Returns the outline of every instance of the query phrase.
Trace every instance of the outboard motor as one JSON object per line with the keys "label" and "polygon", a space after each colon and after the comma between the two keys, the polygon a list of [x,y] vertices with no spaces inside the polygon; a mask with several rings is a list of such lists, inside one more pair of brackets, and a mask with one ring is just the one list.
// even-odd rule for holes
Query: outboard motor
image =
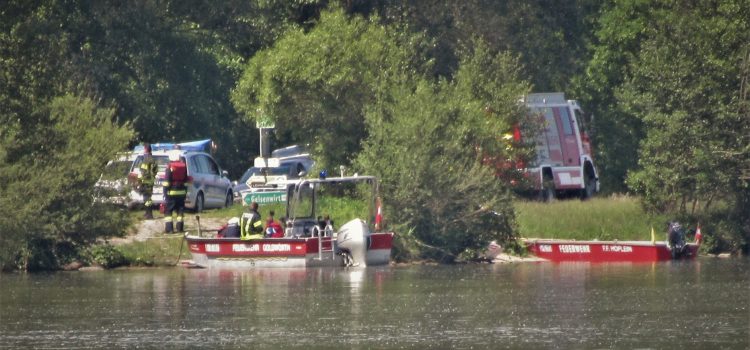
{"label": "outboard motor", "polygon": [[686,248],[685,233],[682,227],[678,221],[674,221],[669,223],[668,230],[668,240],[669,246],[671,251],[672,259],[678,259],[682,257],[686,252]]}
{"label": "outboard motor", "polygon": [[337,243],[342,254],[345,254],[345,263],[349,266],[365,266],[366,264],[367,240],[370,233],[367,225],[362,219],[354,219],[341,226],[337,234]]}

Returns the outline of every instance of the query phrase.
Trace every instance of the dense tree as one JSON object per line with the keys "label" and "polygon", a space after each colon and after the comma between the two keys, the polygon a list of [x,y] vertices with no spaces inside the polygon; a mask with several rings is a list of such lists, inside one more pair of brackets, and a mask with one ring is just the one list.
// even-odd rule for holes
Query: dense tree
{"label": "dense tree", "polygon": [[400,41],[396,33],[390,32],[376,23],[357,16],[350,18],[339,9],[322,14],[318,25],[308,32],[300,30],[290,31],[271,48],[260,52],[251,59],[233,95],[234,105],[248,118],[254,121],[268,119],[275,122],[278,134],[291,134],[292,139],[312,145],[319,164],[325,167],[336,167],[350,164],[352,156],[359,152],[361,140],[366,137],[364,118],[364,106],[376,99],[379,89],[384,89],[400,79],[412,69],[412,59],[416,59],[413,49],[406,40]]}
{"label": "dense tree", "polygon": [[[738,246],[749,232],[727,222],[738,222],[727,217],[742,217],[733,213],[742,206],[747,184],[742,178],[743,169],[747,168],[747,146],[750,124],[745,110],[746,96],[742,96],[742,80],[746,78],[747,56],[750,51],[750,7],[743,1],[726,1],[719,3],[678,3],[665,1],[651,3],[650,17],[637,50],[628,62],[628,74],[616,91],[616,99],[623,107],[623,111],[643,122],[645,135],[640,144],[639,167],[630,171],[628,181],[631,188],[644,195],[644,202],[648,208],[681,216],[689,215],[704,217],[713,212],[713,225],[735,226],[724,232],[723,240]],[[712,205],[718,203],[717,211],[711,211]]]}
{"label": "dense tree", "polygon": [[453,2],[449,1],[430,0],[426,1],[381,1],[377,11],[388,21],[405,25],[412,30],[422,31],[435,42],[429,53],[435,61],[433,72],[440,76],[452,76],[458,68],[460,48],[472,41],[472,37],[481,37],[494,51],[508,51],[519,55],[524,65],[522,73],[532,84],[536,92],[557,91],[568,91],[573,77],[580,73],[587,61],[587,48],[593,33],[591,25],[600,6],[598,1],[501,1],[474,0]]}
{"label": "dense tree", "polygon": [[595,132],[591,135],[596,144],[597,162],[601,176],[602,187],[605,192],[624,192],[628,190],[625,182],[628,170],[637,167],[637,152],[638,144],[643,135],[643,128],[641,120],[625,112],[615,96],[615,88],[623,84],[633,66],[629,64],[639,49],[641,41],[645,39],[646,29],[658,14],[652,11],[650,1],[634,0],[604,3],[602,13],[596,21],[595,43],[592,47],[591,58],[584,72],[580,72],[573,77],[573,84],[589,114],[594,116],[593,125]]}
{"label": "dense tree", "polygon": [[474,257],[485,248],[490,240],[507,241],[516,234],[515,221],[508,185],[495,177],[495,169],[482,164],[483,152],[491,152],[511,158],[498,136],[509,127],[521,111],[516,99],[529,89],[519,78],[519,64],[508,54],[492,56],[485,45],[480,44],[465,53],[454,81],[441,80],[436,83],[421,78],[415,89],[410,85],[402,85],[391,89],[389,95],[377,101],[369,110],[367,118],[370,134],[358,159],[359,166],[382,178],[382,188],[388,195],[384,199],[389,209],[386,213],[407,248],[399,250],[400,254],[411,253],[423,257],[449,261],[461,256]]}
{"label": "dense tree", "polygon": [[121,232],[128,221],[124,211],[110,211],[108,207],[93,202],[92,189],[101,172],[102,166],[118,149],[122,149],[134,135],[129,125],[121,126],[114,119],[114,110],[98,108],[92,99],[67,95],[53,99],[50,103],[33,110],[33,116],[37,123],[37,132],[32,134],[25,134],[19,120],[5,125],[0,136],[0,183],[0,212],[11,214],[0,216],[0,267],[16,266],[26,270],[55,268],[67,258],[75,257],[76,250],[99,237]]}

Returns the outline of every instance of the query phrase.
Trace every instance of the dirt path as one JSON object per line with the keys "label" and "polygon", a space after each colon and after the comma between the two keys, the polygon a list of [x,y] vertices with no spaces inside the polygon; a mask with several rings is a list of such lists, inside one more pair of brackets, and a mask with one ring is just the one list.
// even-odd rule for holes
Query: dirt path
{"label": "dirt path", "polygon": [[[164,237],[164,223],[163,216],[157,215],[153,220],[140,220],[128,229],[126,237],[113,238],[108,241],[115,245],[132,243],[137,241],[140,242],[156,237]],[[201,228],[205,235],[207,230],[215,230],[226,223],[227,219],[223,218],[208,218],[200,217],[200,224]],[[190,232],[197,232],[198,228],[198,222],[196,219],[196,215],[191,213],[185,216],[185,229]]]}

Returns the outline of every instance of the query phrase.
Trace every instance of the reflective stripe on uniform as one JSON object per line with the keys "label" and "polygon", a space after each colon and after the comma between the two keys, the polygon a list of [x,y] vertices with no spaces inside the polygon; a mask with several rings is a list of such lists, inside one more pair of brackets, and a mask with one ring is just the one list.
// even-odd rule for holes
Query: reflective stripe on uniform
{"label": "reflective stripe on uniform", "polygon": [[168,195],[171,196],[183,196],[187,194],[187,190],[181,189],[171,189],[168,191]]}

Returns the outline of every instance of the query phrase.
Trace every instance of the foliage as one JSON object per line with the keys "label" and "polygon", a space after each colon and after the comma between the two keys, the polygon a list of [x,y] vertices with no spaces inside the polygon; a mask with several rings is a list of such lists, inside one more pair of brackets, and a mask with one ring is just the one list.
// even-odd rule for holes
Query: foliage
{"label": "foliage", "polygon": [[621,192],[628,191],[625,182],[628,170],[637,166],[637,153],[633,152],[643,136],[643,126],[639,119],[625,112],[615,97],[615,89],[624,82],[633,66],[629,64],[635,55],[651,21],[657,15],[650,6],[653,2],[640,0],[605,3],[601,14],[596,20],[594,44],[591,49],[591,57],[585,71],[573,76],[573,84],[589,114],[594,116],[592,125],[594,132],[590,135],[596,145],[597,165],[601,177],[602,189],[606,192]]}
{"label": "foliage", "polygon": [[374,21],[357,16],[350,18],[339,8],[323,13],[317,25],[311,31],[293,30],[287,33],[269,49],[261,51],[250,60],[232,96],[235,107],[251,120],[274,120],[278,135],[289,134],[291,139],[304,144],[311,144],[318,163],[323,167],[336,168],[340,165],[349,165],[352,157],[359,151],[360,143],[366,136],[364,117],[364,107],[376,99],[379,90],[391,85],[412,69],[411,59],[416,59],[409,36],[402,38]]}
{"label": "foliage", "polygon": [[91,262],[108,269],[126,265],[128,261],[120,250],[110,244],[99,244],[91,247],[89,253]]}
{"label": "foliage", "polygon": [[[676,3],[665,1],[650,5],[656,13],[645,30],[645,36],[630,63],[628,79],[618,88],[616,96],[626,112],[642,121],[646,131],[639,148],[639,168],[631,170],[628,179],[629,187],[644,195],[644,204],[652,210],[700,217],[708,213],[713,205],[721,200],[729,212],[740,208],[747,191],[746,181],[741,179],[743,172],[748,166],[747,144],[750,133],[750,121],[743,107],[748,97],[742,97],[742,80],[750,76],[742,67],[747,67],[750,50],[750,6],[741,1],[726,1],[719,4],[697,3]],[[750,231],[735,232],[735,245],[750,237]]]}
{"label": "foliage", "polygon": [[587,0],[554,2],[535,0],[494,1],[478,0],[456,1],[427,0],[423,1],[382,1],[388,5],[379,6],[379,13],[389,23],[406,23],[411,30],[423,32],[430,38],[434,38],[434,43],[427,53],[435,62],[432,71],[435,76],[451,77],[459,68],[461,48],[479,37],[494,51],[507,51],[518,55],[523,63],[522,75],[528,78],[536,92],[567,91],[571,83],[571,78],[581,72],[587,61],[587,46],[593,33],[592,22],[600,6],[600,2]]}
{"label": "foliage", "polygon": [[[481,153],[476,148],[498,142],[497,136],[501,130],[507,130],[513,114],[501,113],[507,111],[517,111],[517,97],[523,94],[525,86],[517,76],[518,64],[511,56],[503,54],[492,56],[481,43],[475,51],[466,52],[455,82],[442,80],[436,83],[421,78],[414,89],[406,85],[391,89],[390,94],[369,109],[367,117],[370,135],[357,161],[361,167],[381,178],[385,215],[402,240],[397,247],[401,258],[412,256],[450,261],[466,251],[475,256],[492,240],[502,241],[512,238],[516,227],[508,188],[494,177],[494,171],[481,164]],[[497,73],[482,76],[486,70]],[[486,113],[488,105],[495,113]]]}
{"label": "foliage", "polygon": [[28,261],[35,249],[34,243],[54,246],[59,242],[78,244],[89,242],[104,234],[117,234],[126,226],[127,219],[123,211],[114,211],[93,202],[92,189],[100,174],[102,165],[114,155],[114,151],[123,147],[133,135],[129,125],[121,126],[113,121],[113,110],[99,108],[89,99],[67,95],[54,99],[34,112],[33,117],[40,122],[35,129],[25,129],[19,122],[7,124],[0,140],[3,152],[0,164],[0,191],[4,194],[0,199],[0,211],[13,214],[0,216],[0,244],[3,248],[0,264],[4,266],[16,264],[16,259],[20,258],[25,268],[33,267],[34,261]]}

